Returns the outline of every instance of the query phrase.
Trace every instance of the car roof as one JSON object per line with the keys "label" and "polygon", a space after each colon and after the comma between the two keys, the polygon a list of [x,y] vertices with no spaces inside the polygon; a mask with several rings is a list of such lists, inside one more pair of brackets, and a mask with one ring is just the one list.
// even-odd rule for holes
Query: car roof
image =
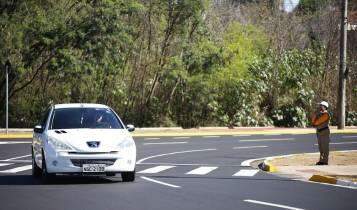
{"label": "car roof", "polygon": [[69,103],[67,104],[58,104],[54,105],[54,109],[69,108],[109,108],[108,106],[101,104],[85,103]]}

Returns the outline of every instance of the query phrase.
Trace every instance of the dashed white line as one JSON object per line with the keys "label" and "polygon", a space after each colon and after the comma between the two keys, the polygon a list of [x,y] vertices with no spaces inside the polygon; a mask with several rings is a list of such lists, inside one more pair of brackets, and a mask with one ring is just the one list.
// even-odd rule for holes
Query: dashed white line
{"label": "dashed white line", "polygon": [[15,173],[28,170],[32,169],[32,165],[26,165],[24,166],[18,167],[2,171],[0,171],[0,173]]}
{"label": "dashed white line", "polygon": [[357,136],[342,136],[342,138],[357,138]]}
{"label": "dashed white line", "polygon": [[170,165],[172,166],[158,166],[146,169],[142,171],[141,171],[137,173],[152,174],[160,172],[167,170],[171,168],[172,168],[176,167],[174,166]]}
{"label": "dashed white line", "polygon": [[236,134],[238,135],[233,135],[231,136],[238,137],[247,137],[252,135],[250,134]]}
{"label": "dashed white line", "polygon": [[186,173],[186,174],[195,175],[205,175],[209,173],[218,168],[219,167],[200,167],[198,168],[197,168]]}
{"label": "dashed white line", "polygon": [[242,176],[246,177],[253,176],[260,171],[255,169],[253,170],[241,170],[234,174],[233,176]]}
{"label": "dashed white line", "polygon": [[[357,144],[357,142],[335,142],[331,143],[328,143],[332,145],[337,145],[350,144]],[[316,146],[319,144],[314,144]]]}
{"label": "dashed white line", "polygon": [[177,154],[190,153],[196,152],[211,151],[218,150],[216,149],[204,149],[200,150],[189,150],[176,152],[168,153],[160,154],[146,157],[141,159],[137,161],[137,164],[141,164],[143,161],[154,158],[159,157],[173,155]]}
{"label": "dashed white line", "polygon": [[202,136],[202,138],[219,138],[221,136],[215,136],[211,135],[213,136]]}
{"label": "dashed white line", "polygon": [[30,144],[33,142],[27,141],[0,141],[0,145],[3,144]]}
{"label": "dashed white line", "polygon": [[185,144],[188,142],[159,142],[157,143],[145,143],[142,145],[165,145],[180,144]]}
{"label": "dashed white line", "polygon": [[263,146],[247,146],[237,147],[233,147],[233,149],[248,149],[261,148],[265,148],[269,146],[265,146],[261,145]]}
{"label": "dashed white line", "polygon": [[151,138],[144,138],[144,140],[159,140],[160,138],[153,137]]}
{"label": "dashed white line", "polygon": [[238,140],[241,142],[254,142],[269,141],[291,141],[296,139],[294,138],[278,138],[274,139],[254,139],[248,140],[249,139],[242,140]]}
{"label": "dashed white line", "polygon": [[258,204],[263,205],[275,207],[284,209],[295,210],[302,210],[304,209],[289,206],[285,205],[278,204],[266,202],[254,200],[246,199],[244,201],[246,202]]}
{"label": "dashed white line", "polygon": [[187,136],[183,136],[181,137],[173,137],[173,139],[187,139],[192,138]]}
{"label": "dashed white line", "polygon": [[181,188],[181,186],[171,184],[160,181],[150,178],[143,176],[141,176],[142,179],[152,182],[163,185],[168,186],[174,188]]}

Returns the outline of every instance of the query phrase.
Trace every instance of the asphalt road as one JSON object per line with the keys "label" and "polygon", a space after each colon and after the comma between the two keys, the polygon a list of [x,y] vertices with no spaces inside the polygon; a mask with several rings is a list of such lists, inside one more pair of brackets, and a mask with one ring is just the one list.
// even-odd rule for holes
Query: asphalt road
{"label": "asphalt road", "polygon": [[[122,183],[120,175],[110,178],[61,176],[52,184],[45,184],[40,180],[32,178],[30,164],[30,139],[0,140],[0,209],[12,210],[19,209],[50,209],[54,210],[65,209],[83,209],[87,210],[110,209],[140,210],[193,209],[215,210],[222,209],[315,209],[327,210],[357,209],[357,190],[334,186],[299,181],[281,177],[241,165],[244,160],[287,154],[317,151],[315,135],[266,135],[232,136],[193,137],[183,138],[171,137],[145,138],[135,138],[138,154],[137,174],[135,183]],[[330,145],[331,150],[344,150],[357,149],[357,134],[333,134],[331,143],[339,143]]]}

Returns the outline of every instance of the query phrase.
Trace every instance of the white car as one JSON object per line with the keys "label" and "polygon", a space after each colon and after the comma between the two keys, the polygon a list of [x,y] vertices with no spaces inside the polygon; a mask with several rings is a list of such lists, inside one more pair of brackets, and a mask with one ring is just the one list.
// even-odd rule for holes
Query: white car
{"label": "white car", "polygon": [[123,181],[128,182],[135,181],[136,150],[136,146],[130,132],[135,130],[134,125],[129,125],[125,126],[117,114],[112,109],[107,106],[98,104],[59,104],[50,107],[42,120],[40,125],[35,126],[34,130],[32,146],[32,173],[36,178],[41,176],[47,180],[54,178],[56,174],[102,175],[113,176],[117,173],[121,173]]}

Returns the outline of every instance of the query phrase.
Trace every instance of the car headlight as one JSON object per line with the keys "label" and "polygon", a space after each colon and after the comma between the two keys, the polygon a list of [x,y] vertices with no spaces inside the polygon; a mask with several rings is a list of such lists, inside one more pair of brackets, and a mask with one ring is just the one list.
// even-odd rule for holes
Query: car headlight
{"label": "car headlight", "polygon": [[129,138],[126,138],[118,144],[118,147],[121,149],[126,149],[134,146],[134,142],[133,140]]}
{"label": "car headlight", "polygon": [[73,150],[70,146],[60,141],[53,138],[48,138],[48,143],[57,150]]}

